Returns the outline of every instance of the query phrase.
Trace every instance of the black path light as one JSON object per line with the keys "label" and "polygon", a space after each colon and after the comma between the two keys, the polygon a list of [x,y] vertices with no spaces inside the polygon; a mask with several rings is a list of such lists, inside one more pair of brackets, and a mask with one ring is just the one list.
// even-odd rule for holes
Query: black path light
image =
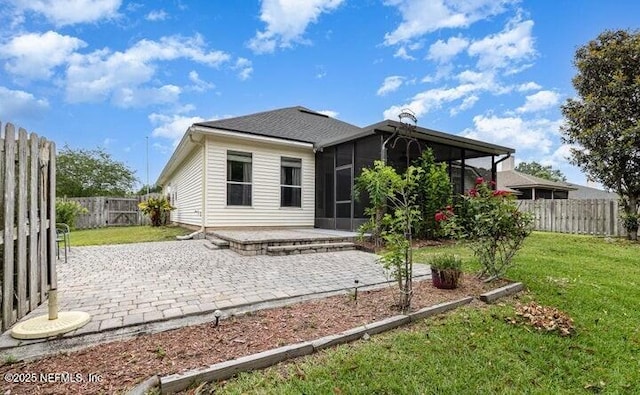
{"label": "black path light", "polygon": [[219,323],[219,319],[221,318],[222,314],[223,314],[221,310],[217,309],[214,312],[215,322],[214,326],[217,327],[218,327]]}
{"label": "black path light", "polygon": [[354,280],[355,285],[354,296],[355,303],[357,304],[358,290],[359,280],[357,279]]}

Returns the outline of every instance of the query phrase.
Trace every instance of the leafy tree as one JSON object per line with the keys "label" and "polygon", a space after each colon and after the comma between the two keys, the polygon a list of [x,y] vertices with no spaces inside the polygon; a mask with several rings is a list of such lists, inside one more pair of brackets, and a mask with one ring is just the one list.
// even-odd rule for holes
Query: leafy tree
{"label": "leafy tree", "polygon": [[57,159],[57,195],[61,197],[114,196],[122,196],[132,193],[134,185],[136,181],[135,172],[124,163],[116,161],[102,147],[91,150],[85,149],[72,149],[66,144],[58,154]]}
{"label": "leafy tree", "polygon": [[141,196],[145,195],[148,193],[162,193],[162,186],[158,185],[149,185],[145,184],[134,194]]}
{"label": "leafy tree", "polygon": [[67,224],[69,228],[74,229],[76,220],[79,215],[85,214],[89,211],[78,202],[64,199],[56,199],[56,223],[62,223]]}
{"label": "leafy tree", "polygon": [[566,178],[562,172],[557,169],[553,169],[551,165],[544,166],[535,161],[530,162],[522,162],[518,164],[515,168],[516,171],[534,176],[548,180],[558,182],[566,182]]}
{"label": "leafy tree", "polygon": [[561,109],[566,121],[562,129],[564,142],[577,146],[571,149],[571,162],[579,167],[590,176],[621,196],[623,204],[622,216],[625,221],[629,239],[637,240],[640,203],[640,69],[640,33],[623,30],[603,32],[594,40],[576,50],[574,62],[578,72],[572,81],[577,93],[577,97],[568,99]]}

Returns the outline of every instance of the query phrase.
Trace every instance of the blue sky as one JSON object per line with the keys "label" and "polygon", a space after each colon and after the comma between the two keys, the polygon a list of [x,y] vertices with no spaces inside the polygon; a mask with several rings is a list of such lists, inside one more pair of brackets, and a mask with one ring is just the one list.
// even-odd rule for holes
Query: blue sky
{"label": "blue sky", "polygon": [[146,145],[148,136],[150,180],[153,184],[186,128],[192,123],[300,104],[360,126],[396,118],[400,108],[413,109],[421,126],[515,148],[517,160],[535,160],[561,169],[572,182],[585,183],[585,176],[567,162],[568,148],[560,142],[560,104],[575,94],[570,81],[575,73],[572,63],[574,51],[606,29],[635,29],[639,28],[640,1],[559,0],[321,0],[157,1],[149,2],[118,0],[0,0],[0,121],[15,124],[73,148],[104,147],[115,158],[135,169],[141,182],[146,182]]}

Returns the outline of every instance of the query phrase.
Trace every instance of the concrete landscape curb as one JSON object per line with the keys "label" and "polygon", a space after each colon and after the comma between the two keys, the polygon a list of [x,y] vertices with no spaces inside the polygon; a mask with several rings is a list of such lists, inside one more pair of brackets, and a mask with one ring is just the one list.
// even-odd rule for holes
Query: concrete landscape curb
{"label": "concrete landscape curb", "polygon": [[502,297],[511,295],[519,292],[523,290],[525,286],[520,282],[516,282],[518,283],[513,283],[493,290],[480,295],[480,300],[486,303],[492,303],[496,300]]}
{"label": "concrete landscape curb", "polygon": [[222,380],[229,378],[239,373],[268,367],[291,358],[308,355],[316,351],[337,345],[347,343],[361,338],[365,335],[378,334],[426,317],[448,311],[472,302],[473,296],[432,306],[407,315],[398,315],[366,325],[350,329],[338,334],[326,336],[315,340],[291,345],[212,365],[207,368],[190,371],[185,373],[166,376],[160,378],[160,389],[162,394],[170,394],[187,389],[195,383]]}

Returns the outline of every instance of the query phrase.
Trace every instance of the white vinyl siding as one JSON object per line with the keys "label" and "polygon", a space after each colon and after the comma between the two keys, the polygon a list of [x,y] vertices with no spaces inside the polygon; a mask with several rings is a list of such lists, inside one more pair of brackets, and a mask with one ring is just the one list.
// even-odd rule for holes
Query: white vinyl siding
{"label": "white vinyl siding", "polygon": [[202,225],[202,187],[203,175],[202,171],[203,167],[203,148],[198,145],[171,177],[167,185],[171,190],[170,196],[175,197],[175,201],[170,202],[177,209],[171,212],[171,221],[186,224],[200,226]]}
{"label": "white vinyl siding", "polygon": [[[310,227],[314,226],[315,194],[314,190],[315,180],[315,157],[312,148],[299,148],[276,144],[220,137],[209,136],[207,142],[207,189],[206,227],[213,227]],[[227,206],[227,154],[228,150],[252,154],[252,206]],[[301,159],[302,185],[301,207],[281,207],[281,157]]]}

